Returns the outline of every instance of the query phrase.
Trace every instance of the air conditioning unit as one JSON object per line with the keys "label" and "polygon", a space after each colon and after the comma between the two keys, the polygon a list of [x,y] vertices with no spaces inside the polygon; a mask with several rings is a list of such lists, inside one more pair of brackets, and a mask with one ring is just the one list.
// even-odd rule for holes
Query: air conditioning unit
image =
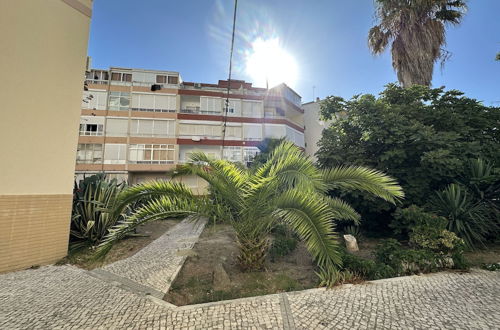
{"label": "air conditioning unit", "polygon": [[194,87],[197,88],[201,88],[201,86],[202,88],[201,83],[194,83]]}
{"label": "air conditioning unit", "polygon": [[201,141],[201,138],[198,136],[192,136],[192,141],[196,141],[197,142]]}

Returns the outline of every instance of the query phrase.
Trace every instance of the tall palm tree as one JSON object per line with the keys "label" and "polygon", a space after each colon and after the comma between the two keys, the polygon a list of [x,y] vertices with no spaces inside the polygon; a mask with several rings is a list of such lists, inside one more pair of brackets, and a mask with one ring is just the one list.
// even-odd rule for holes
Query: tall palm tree
{"label": "tall palm tree", "polygon": [[430,86],[433,74],[434,63],[440,58],[443,64],[449,53],[442,49],[446,42],[445,27],[447,23],[455,25],[460,23],[466,9],[466,1],[454,0],[376,0],[376,13],[379,23],[370,29],[368,37],[369,46],[373,54],[383,53],[391,40],[392,64],[403,87],[409,87],[416,84]]}
{"label": "tall palm tree", "polygon": [[378,171],[359,167],[339,167],[327,170],[319,170],[303,152],[291,143],[285,141],[272,152],[267,162],[254,170],[244,169],[228,161],[211,159],[201,152],[191,155],[191,162],[178,168],[177,175],[197,175],[208,182],[210,194],[203,197],[194,197],[188,188],[179,183],[163,181],[154,181],[140,184],[124,191],[119,198],[118,207],[115,211],[116,216],[122,213],[128,203],[142,199],[142,206],[118,224],[110,233],[100,247],[101,251],[105,251],[115,242],[139,225],[148,221],[167,218],[173,216],[208,215],[215,204],[223,209],[222,216],[234,226],[240,251],[238,259],[243,270],[262,270],[269,245],[268,234],[276,224],[283,223],[287,225],[300,236],[321,270],[332,273],[341,263],[334,225],[334,220],[349,220],[357,223],[361,217],[349,205],[340,199],[327,197],[325,193],[330,189],[337,188],[349,190],[356,189],[366,191],[393,203],[404,196],[402,190],[395,180]]}

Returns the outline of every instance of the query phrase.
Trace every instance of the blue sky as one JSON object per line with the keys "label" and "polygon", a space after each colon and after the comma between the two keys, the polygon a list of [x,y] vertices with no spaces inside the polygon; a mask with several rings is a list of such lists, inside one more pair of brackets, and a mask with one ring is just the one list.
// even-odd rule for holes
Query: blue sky
{"label": "blue sky", "polygon": [[[387,83],[396,81],[389,53],[373,58],[367,47],[367,33],[374,22],[373,0],[239,0],[233,79],[250,79],[244,69],[244,53],[255,38],[279,37],[285,50],[294,56],[299,68],[298,81],[290,85],[302,96],[304,102],[313,100],[313,85],[315,96],[339,95],[347,98],[360,93],[379,93]],[[227,78],[233,0],[96,0],[94,6],[89,44],[89,54],[94,68],[106,68],[114,66],[179,71],[185,81],[213,83]],[[495,54],[500,51],[500,0],[469,0],[469,10],[460,26],[447,28],[447,50],[453,54],[442,70],[437,64],[432,85],[462,90],[469,96],[482,100],[485,104],[500,106],[500,61],[494,61]]]}

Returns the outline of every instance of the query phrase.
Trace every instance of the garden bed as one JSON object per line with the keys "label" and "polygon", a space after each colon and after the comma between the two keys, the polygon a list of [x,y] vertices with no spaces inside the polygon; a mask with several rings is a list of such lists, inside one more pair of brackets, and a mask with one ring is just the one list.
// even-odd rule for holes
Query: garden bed
{"label": "garden bed", "polygon": [[[316,287],[318,282],[311,257],[304,246],[300,242],[290,254],[282,257],[268,257],[265,271],[257,272],[242,272],[237,263],[238,248],[235,234],[231,226],[225,225],[208,226],[204,231],[164,299],[177,306],[254,296],[306,289]],[[224,270],[222,275],[220,265]]]}
{"label": "garden bed", "polygon": [[114,262],[120,260],[130,257],[149,244],[154,240],[158,238],[179,222],[179,220],[160,220],[147,223],[138,227],[137,234],[145,236],[135,236],[129,237],[117,242],[106,255],[103,260],[94,260],[93,255],[93,251],[89,248],[85,248],[74,252],[70,252],[67,257],[58,262],[58,264],[71,264],[84,269],[90,270],[101,267]]}

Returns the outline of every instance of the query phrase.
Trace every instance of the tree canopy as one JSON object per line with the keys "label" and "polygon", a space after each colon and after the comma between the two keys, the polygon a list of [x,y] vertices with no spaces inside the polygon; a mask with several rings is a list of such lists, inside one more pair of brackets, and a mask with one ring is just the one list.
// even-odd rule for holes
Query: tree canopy
{"label": "tree canopy", "polygon": [[433,191],[444,188],[444,186],[455,181],[466,170],[468,159],[482,158],[500,164],[500,108],[486,106],[477,100],[466,97],[460,91],[416,85],[406,89],[390,83],[379,97],[368,94],[355,96],[349,100],[333,96],[326,98],[321,107],[321,115],[326,119],[330,119],[340,113],[344,113],[325,130],[319,144],[320,148],[317,155],[320,166],[327,167],[342,165],[362,165],[378,169],[398,179],[406,194],[406,203],[411,204],[423,205]]}

